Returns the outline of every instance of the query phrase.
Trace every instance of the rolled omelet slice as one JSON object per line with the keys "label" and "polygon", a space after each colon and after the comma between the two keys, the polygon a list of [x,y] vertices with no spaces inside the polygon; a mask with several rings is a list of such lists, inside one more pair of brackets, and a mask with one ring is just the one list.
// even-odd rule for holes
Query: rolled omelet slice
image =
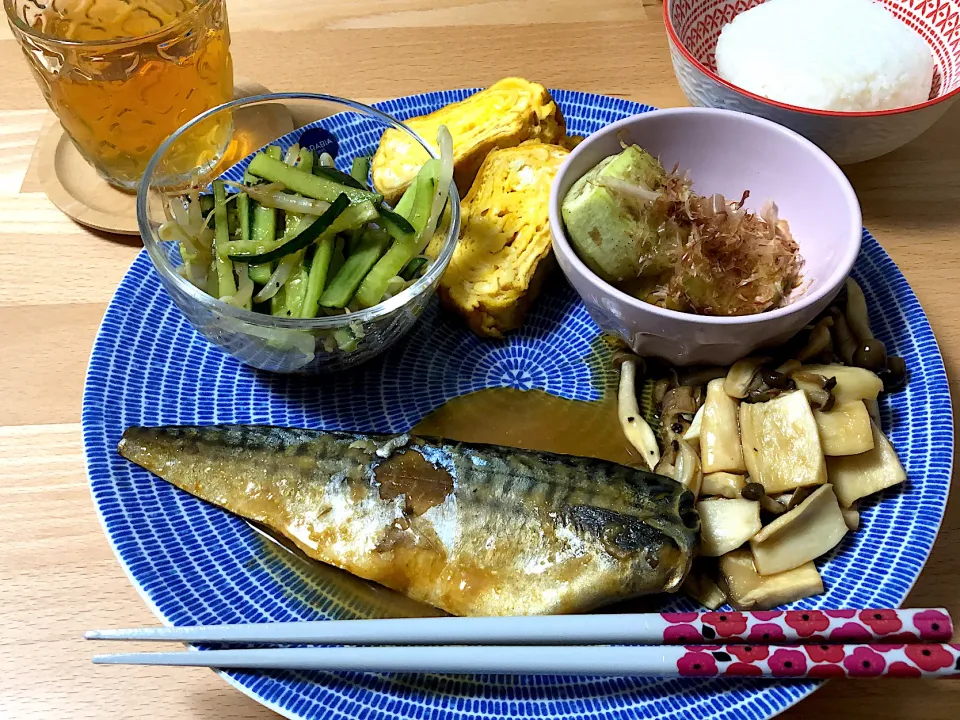
{"label": "rolled omelet slice", "polygon": [[[527,140],[538,140],[544,143],[559,143],[565,136],[565,124],[562,114],[546,88],[539,84],[511,76],[461,101],[448,105],[428,115],[411,118],[405,123],[436,150],[437,129],[445,124],[451,133],[454,144],[454,179],[461,192],[471,187],[480,165],[491,150],[516,146]],[[371,174],[374,186],[391,203],[396,202],[428,158],[426,151],[406,134],[392,129],[384,132],[371,164]]]}
{"label": "rolled omelet slice", "polygon": [[469,191],[461,205],[461,230],[459,242],[452,259],[440,282],[439,295],[444,304],[464,317],[473,331],[480,336],[499,338],[520,326],[552,263],[552,246],[548,215],[548,201],[552,182],[560,165],[570,152],[564,147],[536,142],[527,142],[516,147],[494,150],[486,156]]}

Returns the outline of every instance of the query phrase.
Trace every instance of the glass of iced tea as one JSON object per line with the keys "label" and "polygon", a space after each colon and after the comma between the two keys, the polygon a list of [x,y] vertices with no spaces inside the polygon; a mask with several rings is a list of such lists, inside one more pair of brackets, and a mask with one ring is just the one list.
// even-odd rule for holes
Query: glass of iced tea
{"label": "glass of iced tea", "polygon": [[[233,99],[233,76],[225,0],[3,0],[9,22],[49,104],[79,151],[109,183],[122,190],[135,191],[146,165],[163,140],[200,113]],[[218,117],[189,135],[171,157],[185,172],[217,161],[230,136],[229,117]]]}

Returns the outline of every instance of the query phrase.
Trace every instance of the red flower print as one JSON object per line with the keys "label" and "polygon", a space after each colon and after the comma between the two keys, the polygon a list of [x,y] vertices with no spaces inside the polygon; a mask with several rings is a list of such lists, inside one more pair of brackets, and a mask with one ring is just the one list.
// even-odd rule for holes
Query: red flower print
{"label": "red flower print", "polygon": [[683,613],[661,613],[661,617],[669,623],[689,623],[695,621],[699,617],[699,613],[695,612],[685,612]]}
{"label": "red flower print", "polygon": [[829,617],[846,619],[850,619],[855,617],[857,612],[856,610],[830,610],[825,612]]}
{"label": "red flower print", "polygon": [[858,647],[843,660],[843,664],[847,671],[849,677],[867,677],[878,676],[882,674],[887,663],[881,655],[869,648],[865,647]]}
{"label": "red flower print", "polygon": [[902,623],[894,610],[865,610],[859,613],[859,620],[870,627],[876,635],[884,636],[898,632],[902,627]]}
{"label": "red flower print", "polygon": [[828,678],[845,677],[845,672],[841,666],[833,664],[818,664],[810,667],[807,673],[807,677],[814,678]]}
{"label": "red flower print", "polygon": [[698,642],[701,638],[700,634],[694,626],[688,625],[672,625],[664,629],[664,642],[674,644],[688,644]]}
{"label": "red flower print", "polygon": [[691,677],[712,676],[718,674],[716,663],[713,657],[707,653],[695,652],[689,652],[678,659],[677,666],[680,676],[687,677]]}
{"label": "red flower print", "polygon": [[888,677],[905,678],[917,678],[921,677],[921,671],[915,667],[903,662],[898,661],[890,664],[888,671]]}
{"label": "red flower print", "polygon": [[778,649],[773,653],[768,662],[770,668],[774,677],[791,677],[804,675],[807,669],[806,657],[803,653],[797,650],[787,649]]}
{"label": "red flower print", "polygon": [[939,645],[918,644],[918,645],[908,645],[905,652],[909,660],[923,670],[931,672],[947,667],[953,664],[953,657],[951,653]]}
{"label": "red flower print", "polygon": [[929,641],[939,641],[946,642],[950,640],[952,633],[952,624],[949,617],[937,610],[926,610],[915,615],[913,619],[913,624],[925,637]]}
{"label": "red flower print", "polygon": [[758,646],[744,645],[733,645],[727,648],[730,654],[736,657],[743,662],[754,662],[766,659],[769,655],[769,647],[762,645]]}
{"label": "red flower print", "polygon": [[884,644],[879,643],[875,644],[871,644],[871,648],[878,652],[882,653],[904,648],[904,644]]}
{"label": "red flower print", "polygon": [[713,626],[721,637],[729,637],[739,635],[745,632],[747,625],[747,619],[742,613],[736,612],[709,612],[702,615],[702,623]]}
{"label": "red flower print", "polygon": [[830,634],[830,640],[853,643],[868,643],[873,639],[872,634],[868,630],[858,623],[845,623],[845,624],[833,630]]}
{"label": "red flower print", "polygon": [[728,665],[723,675],[739,677],[750,676],[762,676],[763,670],[758,666],[742,662],[734,662]]}
{"label": "red flower print", "polygon": [[833,645],[808,645],[804,646],[812,662],[823,662],[838,663],[842,661],[844,657],[844,652],[841,646]]}
{"label": "red flower print", "polygon": [[761,620],[771,620],[779,617],[784,614],[784,611],[755,611],[751,613],[756,619]]}
{"label": "red flower print", "polygon": [[829,619],[821,611],[812,611],[804,610],[802,611],[787,611],[785,620],[786,624],[795,630],[802,637],[807,637],[819,632],[825,631],[829,626]]}
{"label": "red flower print", "polygon": [[760,623],[751,628],[748,638],[749,641],[760,644],[766,644],[785,641],[785,636],[781,627],[772,623]]}

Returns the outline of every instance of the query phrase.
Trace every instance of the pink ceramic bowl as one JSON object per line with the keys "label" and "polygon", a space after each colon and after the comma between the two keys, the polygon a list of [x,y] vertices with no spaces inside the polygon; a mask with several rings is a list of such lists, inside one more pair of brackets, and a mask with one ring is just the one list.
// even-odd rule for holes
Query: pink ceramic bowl
{"label": "pink ceramic bowl", "polygon": [[[798,134],[762,118],[718,109],[680,108],[643,113],[620,120],[589,136],[572,152],[561,167],[552,186],[549,210],[554,250],[564,274],[582,298],[592,317],[603,330],[620,337],[642,356],[659,356],[675,364],[730,364],[762,345],[784,342],[820,313],[838,293],[858,254],[861,240],[861,212],[855,193],[841,170],[824,152]],[[573,183],[603,159],[621,151],[621,142],[636,143],[660,159],[664,167],[688,169],[696,192],[705,195],[721,193],[730,198],[739,198],[744,190],[751,191],[747,206],[755,211],[769,198],[777,203],[781,217],[788,221],[804,259],[802,292],[795,293],[786,306],[756,315],[736,317],[708,317],[663,309],[634,298],[600,279],[581,261],[567,239],[560,210],[562,201]]]}
{"label": "pink ceramic bowl", "polygon": [[872,159],[898,148],[916,138],[932,125],[960,95],[960,0],[876,0],[896,17],[919,32],[930,46],[936,65],[930,100],[907,108],[873,112],[833,112],[807,109],[770,100],[730,84],[716,75],[715,50],[721,29],[737,15],[759,4],[765,0],[664,0],[663,9],[674,69],[680,85],[690,102],[698,106],[730,109],[765,117],[797,131],[821,147],[838,163],[847,164]]}

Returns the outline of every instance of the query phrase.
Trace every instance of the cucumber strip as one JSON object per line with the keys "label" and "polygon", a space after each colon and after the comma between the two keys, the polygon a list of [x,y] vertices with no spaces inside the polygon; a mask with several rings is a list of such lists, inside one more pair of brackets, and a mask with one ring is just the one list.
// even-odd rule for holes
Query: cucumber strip
{"label": "cucumber strip", "polygon": [[[230,243],[225,249],[228,256],[234,259],[255,263],[260,263],[274,260],[296,250],[304,248],[323,233],[329,230],[331,234],[356,229],[378,218],[378,212],[372,203],[363,203],[356,205],[349,205],[343,194],[344,201],[336,200],[326,212],[308,225],[297,227],[272,244],[259,244],[255,241]],[[290,244],[299,240],[300,246],[295,245],[287,249]],[[333,216],[332,220],[323,220]],[[305,234],[309,239],[302,238]]]}
{"label": "cucumber strip", "polygon": [[328,280],[336,275],[345,262],[346,250],[346,242],[343,236],[337,236],[335,241],[333,253],[328,271]]}
{"label": "cucumber strip", "polygon": [[[227,208],[227,225],[230,238],[234,240],[241,239],[240,216],[235,203]],[[234,199],[234,195],[227,196],[227,202]],[[235,197],[239,202],[239,193]]]}
{"label": "cucumber strip", "polygon": [[292,191],[316,199],[332,202],[341,194],[346,194],[349,200],[356,202],[370,201],[379,204],[383,198],[379,194],[346,186],[323,177],[306,173],[300,169],[291,167],[262,153],[258,153],[251,161],[248,167],[250,173],[272,182],[279,182]]}
{"label": "cucumber strip", "polygon": [[302,259],[298,267],[293,270],[289,279],[286,284],[286,305],[288,317],[300,317],[304,300],[307,290],[308,276],[308,272]]}
{"label": "cucumber strip", "polygon": [[355,250],[366,228],[359,228],[359,229],[342,233],[341,236],[343,251],[347,256]]}
{"label": "cucumber strip", "polygon": [[229,230],[227,218],[226,193],[224,182],[216,180],[212,183],[214,195],[215,245],[214,261],[218,286],[218,297],[231,296],[235,295],[237,290],[232,262],[229,258],[220,255],[219,249],[229,243]]}
{"label": "cucumber strip", "polygon": [[324,232],[329,229],[335,219],[345,211],[349,205],[349,199],[342,193],[331,205],[325,213],[301,230],[296,230],[293,238],[274,249],[260,254],[249,256],[237,256],[249,262],[261,263],[274,261],[293,253],[304,249],[315,240]]}
{"label": "cucumber strip", "polygon": [[321,296],[320,303],[323,307],[334,308],[343,308],[350,302],[361,282],[380,257],[390,242],[390,238],[387,233],[371,228],[366,231],[360,241],[356,251],[348,256],[342,266]]}
{"label": "cucumber strip", "polygon": [[350,175],[365,187],[368,187],[368,179],[371,162],[371,156],[360,156],[353,159]]}
{"label": "cucumber strip", "polygon": [[429,221],[437,180],[439,161],[431,160],[422,167],[414,182],[415,188],[410,206],[409,221],[416,231],[415,235],[396,241],[370,271],[362,282],[355,295],[357,302],[363,307],[370,307],[379,303],[382,299],[389,281],[392,277],[397,276],[408,262],[416,256],[422,253],[423,238],[425,234],[425,226]]}
{"label": "cucumber strip", "polygon": [[427,258],[419,256],[410,260],[402,269],[399,274],[400,277],[408,281],[413,279],[427,263]]}
{"label": "cucumber strip", "polygon": [[283,152],[279,146],[272,145],[267,147],[265,151],[264,151],[267,156],[275,160],[282,160]]}
{"label": "cucumber strip", "polygon": [[395,212],[381,206],[380,211],[380,218],[377,223],[395,239],[399,241],[412,241],[416,233],[416,229],[410,223],[407,219]]}
{"label": "cucumber strip", "polygon": [[248,275],[252,281],[259,285],[263,285],[267,283],[273,271],[270,263],[262,264],[250,265],[248,269]]}
{"label": "cucumber strip", "polygon": [[302,148],[300,151],[296,166],[297,167],[307,173],[311,173],[316,163],[316,155],[313,150],[306,148]]}
{"label": "cucumber strip", "polygon": [[352,352],[356,350],[358,345],[358,339],[349,326],[335,329],[333,335],[334,340],[338,349],[343,352]]}
{"label": "cucumber strip", "polygon": [[276,316],[286,316],[286,288],[284,284],[270,300],[270,307],[271,315]]}
{"label": "cucumber strip", "polygon": [[[276,227],[277,213],[275,209],[263,206],[253,201],[253,214],[250,240],[254,245],[257,252],[265,252],[268,247],[276,243]],[[249,266],[248,274],[253,281],[261,285],[266,283],[273,271],[272,265],[267,264],[254,264]]]}
{"label": "cucumber strip", "polygon": [[326,286],[326,282],[337,237],[329,233],[320,239],[310,265],[306,293],[302,304],[300,318],[315,318],[319,311],[319,299]]}
{"label": "cucumber strip", "polygon": [[405,243],[413,243],[416,239],[417,229],[410,224],[405,217],[382,207],[380,209],[380,218],[376,223],[389,233],[392,238],[398,242]]}
{"label": "cucumber strip", "polygon": [[236,203],[239,220],[240,239],[246,241],[251,239],[251,205],[249,196],[242,192],[238,194]]}
{"label": "cucumber strip", "polygon": [[395,213],[405,218],[409,218],[415,198],[416,190],[416,182],[412,182],[394,208]]}
{"label": "cucumber strip", "polygon": [[335,167],[317,166],[313,171],[314,175],[348,187],[366,191],[368,189],[366,185],[358,181],[352,176],[342,172]]}

